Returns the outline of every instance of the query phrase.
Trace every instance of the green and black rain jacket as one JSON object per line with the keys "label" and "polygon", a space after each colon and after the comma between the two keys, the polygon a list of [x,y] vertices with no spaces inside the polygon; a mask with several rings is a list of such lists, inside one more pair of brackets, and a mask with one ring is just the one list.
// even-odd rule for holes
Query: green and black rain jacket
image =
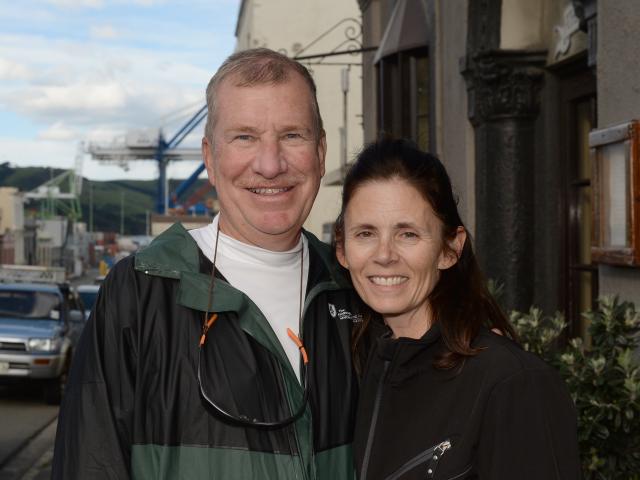
{"label": "green and black rain jacket", "polygon": [[[54,457],[52,478],[61,480],[100,479],[277,479],[281,480],[350,479],[354,477],[351,449],[358,385],[351,363],[350,344],[352,326],[361,320],[361,303],[333,259],[330,249],[308,232],[310,268],[300,336],[311,359],[307,371],[310,389],[309,402],[303,415],[289,426],[268,430],[235,425],[222,420],[201,397],[197,380],[198,347],[209,294],[212,266],[187,231],[178,223],[157,238],[147,249],[119,262],[105,280],[75,356],[59,420]],[[249,298],[218,276],[214,283],[211,310],[220,314],[208,333],[203,352],[203,380],[207,393],[228,410],[266,420],[287,418],[303,400],[303,390],[282,347],[262,312]]]}

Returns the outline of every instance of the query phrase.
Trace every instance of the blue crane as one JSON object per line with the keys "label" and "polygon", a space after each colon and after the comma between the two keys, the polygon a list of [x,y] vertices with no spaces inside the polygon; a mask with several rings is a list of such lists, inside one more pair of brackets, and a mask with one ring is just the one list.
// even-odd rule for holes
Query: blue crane
{"label": "blue crane", "polygon": [[[165,200],[166,170],[169,160],[166,155],[168,151],[176,148],[196,126],[200,124],[207,115],[207,107],[205,105],[193,115],[179,131],[167,142],[164,138],[161,131],[155,156],[159,169],[159,175],[156,202],[156,211],[159,213],[165,213]],[[181,197],[197,179],[200,174],[204,169],[204,162],[197,167],[193,174],[180,184],[174,193],[169,198],[169,207],[173,208],[175,204]]]}

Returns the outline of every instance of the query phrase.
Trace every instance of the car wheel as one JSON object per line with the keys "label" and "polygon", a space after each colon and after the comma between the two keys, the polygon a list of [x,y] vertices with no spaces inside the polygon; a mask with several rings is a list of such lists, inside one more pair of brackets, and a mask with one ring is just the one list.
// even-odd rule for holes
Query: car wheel
{"label": "car wheel", "polygon": [[54,405],[60,405],[68,377],[69,365],[69,359],[65,363],[65,368],[59,377],[45,381],[43,388],[44,399],[47,404]]}

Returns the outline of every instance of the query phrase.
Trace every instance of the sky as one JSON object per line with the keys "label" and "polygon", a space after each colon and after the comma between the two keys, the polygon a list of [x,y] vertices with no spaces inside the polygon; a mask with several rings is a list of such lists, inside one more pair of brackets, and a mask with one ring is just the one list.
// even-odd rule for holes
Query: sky
{"label": "sky", "polygon": [[[52,166],[58,168],[75,168],[77,157],[82,159],[82,176],[94,180],[107,180],[127,178],[157,179],[157,167],[153,161],[129,161],[127,170],[116,164],[101,164],[84,152],[89,144],[106,145],[123,142],[126,134],[138,130],[157,132],[160,128],[168,139],[205,103],[204,90],[212,74],[235,47],[235,29],[240,0],[0,0],[0,163],[8,162],[13,166]],[[168,169],[169,178],[185,178],[198,167],[198,162],[172,162]],[[201,123],[181,146],[199,147],[203,127]]]}

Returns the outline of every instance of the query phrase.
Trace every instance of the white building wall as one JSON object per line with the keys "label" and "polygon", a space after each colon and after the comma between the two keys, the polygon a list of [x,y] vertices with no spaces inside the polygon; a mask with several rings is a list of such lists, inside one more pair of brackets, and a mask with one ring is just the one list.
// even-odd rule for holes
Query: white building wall
{"label": "white building wall", "polygon": [[[343,19],[352,18],[360,20],[360,11],[356,0],[244,0],[238,21],[236,34],[238,51],[250,48],[265,47],[294,56],[298,51],[311,43]],[[318,89],[318,101],[327,137],[326,171],[331,172],[340,168],[341,148],[339,129],[343,123],[343,96],[341,88],[341,72],[343,65],[307,65],[311,70]],[[362,113],[362,66],[351,66],[349,75],[347,152],[349,161],[361,149],[363,140]],[[322,239],[322,224],[333,222],[339,212],[341,187],[328,185],[323,182],[314,206],[304,227]],[[354,22],[349,22],[341,25],[301,54],[310,55],[332,51],[346,40],[345,29]],[[328,57],[324,63],[352,62],[361,63],[361,54],[345,56]]]}
{"label": "white building wall", "polygon": [[14,243],[14,263],[19,264],[24,264],[24,210],[22,194],[14,187],[0,187],[0,234],[10,230]]}
{"label": "white building wall", "polygon": [[437,154],[443,162],[451,178],[454,193],[459,199],[458,208],[466,229],[475,235],[475,139],[474,130],[468,119],[468,108],[467,85],[460,71],[460,59],[466,55],[467,16],[459,13],[468,11],[468,0],[437,0],[435,4],[435,25],[437,29],[435,44],[432,49],[434,71],[434,91],[433,100],[436,104],[436,119],[435,119]]}
{"label": "white building wall", "polygon": [[65,240],[68,220],[64,217],[57,216],[50,219],[42,219],[38,220],[37,238],[39,243],[46,242],[52,248],[61,248],[63,245]]}
{"label": "white building wall", "polygon": [[24,226],[23,207],[22,198],[17,188],[13,187],[0,187],[0,234],[8,230],[22,230]]}

